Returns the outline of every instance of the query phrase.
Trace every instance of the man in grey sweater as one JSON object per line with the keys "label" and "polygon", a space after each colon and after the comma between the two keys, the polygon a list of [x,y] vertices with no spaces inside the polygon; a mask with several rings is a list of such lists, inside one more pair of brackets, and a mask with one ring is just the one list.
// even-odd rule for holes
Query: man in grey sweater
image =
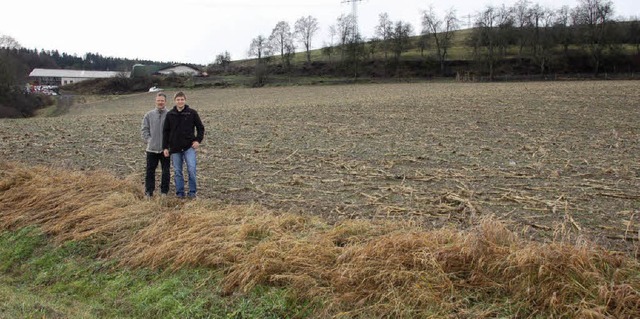
{"label": "man in grey sweater", "polygon": [[143,140],[147,143],[146,154],[146,167],[145,190],[145,197],[151,198],[155,189],[155,172],[159,162],[161,165],[161,182],[160,189],[162,195],[166,195],[169,191],[170,175],[170,158],[164,156],[162,147],[163,139],[163,127],[167,112],[165,108],[166,100],[166,95],[161,92],[156,95],[155,100],[156,108],[146,113],[142,121],[141,133]]}

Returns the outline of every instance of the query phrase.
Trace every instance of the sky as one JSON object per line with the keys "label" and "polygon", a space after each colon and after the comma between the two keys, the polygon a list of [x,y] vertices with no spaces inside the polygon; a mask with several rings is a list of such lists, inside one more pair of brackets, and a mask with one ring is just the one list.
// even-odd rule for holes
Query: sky
{"label": "sky", "polygon": [[[12,36],[24,47],[32,49],[56,50],[78,56],[90,52],[109,57],[150,60],[161,62],[190,63],[206,65],[214,61],[216,55],[226,51],[230,52],[232,60],[247,59],[251,40],[260,35],[268,37],[278,21],[287,21],[292,27],[299,18],[310,15],[318,19],[320,30],[312,41],[313,48],[319,48],[330,41],[329,28],[341,14],[351,14],[352,4],[344,0],[264,0],[260,1],[238,0],[119,0],[103,1],[69,0],[46,1],[42,0],[4,0],[0,7],[0,35]],[[464,27],[472,16],[488,6],[512,6],[518,0],[459,0],[455,1],[383,0],[362,0],[357,3],[358,28],[365,38],[373,37],[380,13],[387,13],[392,21],[401,21],[411,23],[417,35],[421,30],[421,13],[431,6],[440,17],[446,10],[455,9]],[[612,0],[616,17],[640,17],[640,0]],[[529,0],[545,7],[556,9],[566,5],[572,8],[577,6],[579,0]],[[297,44],[300,49],[304,46]]]}

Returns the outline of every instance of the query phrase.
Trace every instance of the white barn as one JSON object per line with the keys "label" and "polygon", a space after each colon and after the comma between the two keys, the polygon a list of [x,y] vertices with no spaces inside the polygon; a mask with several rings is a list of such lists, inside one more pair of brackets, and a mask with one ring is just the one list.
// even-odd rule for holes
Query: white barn
{"label": "white barn", "polygon": [[121,74],[129,78],[129,72],[103,71],[68,70],[62,69],[45,69],[35,68],[29,75],[29,77],[40,85],[47,85],[60,86],[79,82],[90,79],[115,77]]}

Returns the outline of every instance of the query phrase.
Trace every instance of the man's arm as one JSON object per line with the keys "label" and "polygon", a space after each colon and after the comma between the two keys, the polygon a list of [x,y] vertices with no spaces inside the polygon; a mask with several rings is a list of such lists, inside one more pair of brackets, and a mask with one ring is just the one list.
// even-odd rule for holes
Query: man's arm
{"label": "man's arm", "polygon": [[141,128],[141,136],[144,141],[148,143],[148,142],[151,137],[150,129],[150,125],[149,120],[147,115],[146,114],[143,118]]}
{"label": "man's arm", "polygon": [[203,124],[197,112],[195,112],[194,123],[196,130],[196,141],[200,144],[203,140],[205,132],[205,129]]}

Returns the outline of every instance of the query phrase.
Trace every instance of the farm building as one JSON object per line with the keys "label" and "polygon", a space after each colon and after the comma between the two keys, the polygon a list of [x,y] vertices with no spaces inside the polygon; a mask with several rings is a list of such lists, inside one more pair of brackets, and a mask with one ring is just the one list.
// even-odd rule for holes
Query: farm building
{"label": "farm building", "polygon": [[157,65],[151,65],[135,64],[132,69],[131,76],[132,78],[141,77],[145,77],[153,75],[158,73],[158,71],[163,68],[162,67]]}
{"label": "farm building", "polygon": [[199,76],[201,75],[201,71],[198,69],[194,67],[184,64],[177,64],[179,65],[175,65],[168,67],[163,68],[159,70],[158,69],[158,73],[165,75],[169,75],[174,74],[178,75]]}
{"label": "farm building", "polygon": [[60,86],[79,82],[91,79],[116,77],[121,74],[127,77],[129,76],[129,72],[101,71],[69,70],[61,69],[45,69],[35,68],[29,75],[31,81],[41,85],[45,85]]}

